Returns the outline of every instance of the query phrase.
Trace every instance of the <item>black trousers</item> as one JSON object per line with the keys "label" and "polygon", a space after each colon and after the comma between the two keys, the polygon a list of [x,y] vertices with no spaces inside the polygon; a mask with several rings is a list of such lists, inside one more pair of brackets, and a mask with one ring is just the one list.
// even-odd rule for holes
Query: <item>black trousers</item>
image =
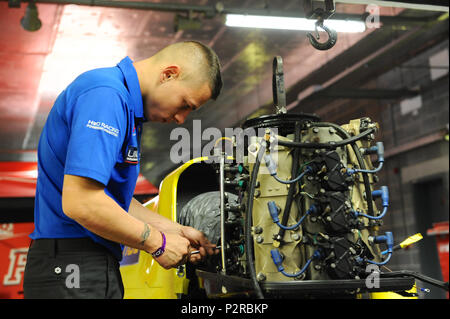
{"label": "black trousers", "polygon": [[66,299],[70,298],[79,299],[122,299],[124,294],[124,289],[119,267],[119,261],[110,253],[108,249],[87,238],[66,239],[38,239],[33,241],[29,249],[24,274],[24,298],[29,299]]}

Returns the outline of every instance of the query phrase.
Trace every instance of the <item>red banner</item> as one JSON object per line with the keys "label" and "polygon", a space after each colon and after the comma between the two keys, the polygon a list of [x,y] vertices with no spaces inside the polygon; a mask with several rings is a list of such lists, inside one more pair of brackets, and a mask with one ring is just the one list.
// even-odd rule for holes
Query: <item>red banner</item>
{"label": "red banner", "polygon": [[28,236],[34,229],[34,223],[7,223],[5,224],[0,224],[0,299],[19,299],[23,298],[23,277],[29,245],[31,240]]}

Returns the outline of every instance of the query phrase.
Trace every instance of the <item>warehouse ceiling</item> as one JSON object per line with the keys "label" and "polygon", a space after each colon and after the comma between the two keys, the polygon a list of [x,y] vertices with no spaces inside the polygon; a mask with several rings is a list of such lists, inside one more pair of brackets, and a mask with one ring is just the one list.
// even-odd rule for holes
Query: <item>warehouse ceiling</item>
{"label": "warehouse ceiling", "polygon": [[[339,33],[337,43],[331,50],[319,51],[312,47],[304,31],[233,28],[225,26],[223,16],[219,14],[205,15],[192,9],[189,15],[202,21],[194,30],[176,29],[174,23],[176,13],[188,16],[182,11],[189,6],[217,13],[217,1],[206,0],[186,1],[140,1],[162,5],[160,9],[147,9],[103,7],[93,1],[78,1],[78,3],[93,3],[93,6],[69,4],[77,1],[36,1],[42,27],[36,32],[25,31],[20,24],[29,1],[23,1],[18,8],[9,7],[20,4],[19,0],[0,1],[0,161],[36,161],[36,152],[39,136],[49,111],[56,97],[77,75],[92,68],[113,66],[126,56],[136,61],[150,56],[168,44],[185,40],[197,40],[209,45],[217,52],[221,61],[224,86],[221,96],[190,115],[183,126],[192,131],[193,119],[201,119],[201,129],[212,127],[220,129],[239,126],[245,119],[274,112],[272,100],[272,59],[278,55],[283,58],[285,82],[289,112],[311,112],[324,115],[328,101],[316,96],[318,87],[329,94],[339,91],[350,99],[372,79],[437,43],[448,38],[448,1],[336,1],[336,16],[366,18],[367,4],[379,5],[381,28],[368,28],[362,33]],[[169,139],[170,133],[177,126],[169,124],[146,123],[144,129],[141,172],[154,184],[158,184],[165,175],[176,166],[169,158],[170,147],[178,141]],[[236,12],[247,13],[254,11],[270,13],[275,11],[291,15],[304,16],[303,5],[299,0],[229,0],[221,2],[223,8],[234,8]],[[389,94],[410,94],[406,90]],[[119,3],[136,4],[124,0]]]}

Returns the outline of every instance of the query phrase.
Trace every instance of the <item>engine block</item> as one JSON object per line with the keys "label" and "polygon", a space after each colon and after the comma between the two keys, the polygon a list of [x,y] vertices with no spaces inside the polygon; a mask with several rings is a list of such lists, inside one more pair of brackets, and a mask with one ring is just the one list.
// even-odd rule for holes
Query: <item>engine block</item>
{"label": "engine block", "polygon": [[[372,197],[366,195],[373,192],[376,178],[371,174],[366,174],[367,182],[358,170],[362,167],[368,171],[375,171],[370,158],[357,153],[373,147],[374,135],[378,126],[369,119],[365,118],[352,121],[348,124],[341,127],[328,123],[317,123],[305,121],[297,134],[300,147],[290,147],[279,142],[291,142],[295,140],[295,133],[285,136],[273,136],[276,146],[266,146],[264,159],[260,158],[260,166],[257,173],[254,191],[249,195],[249,190],[245,190],[245,201],[253,201],[251,216],[256,278],[260,281],[292,281],[299,280],[358,279],[362,277],[369,262],[380,263],[383,259],[379,245],[370,240],[377,237],[380,219],[370,219],[378,216],[377,206]],[[251,140],[247,161],[248,171],[252,172],[263,143],[271,144],[270,140],[264,140],[256,137]],[[360,135],[366,129],[374,132],[353,142],[336,147],[322,147],[326,145],[338,144],[349,138]],[[371,215],[360,216],[357,212],[368,212],[370,207]],[[292,183],[300,174],[304,175],[297,181]],[[247,256],[241,260],[247,260],[251,256]]]}

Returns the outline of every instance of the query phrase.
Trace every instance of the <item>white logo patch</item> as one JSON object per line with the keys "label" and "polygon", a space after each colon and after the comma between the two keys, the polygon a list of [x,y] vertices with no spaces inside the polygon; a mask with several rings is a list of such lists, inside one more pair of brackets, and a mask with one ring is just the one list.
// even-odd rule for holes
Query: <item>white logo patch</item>
{"label": "white logo patch", "polygon": [[101,130],[107,133],[116,137],[118,137],[119,131],[120,130],[114,127],[99,121],[98,122],[96,121],[88,120],[88,122],[86,125],[86,127],[97,130]]}

